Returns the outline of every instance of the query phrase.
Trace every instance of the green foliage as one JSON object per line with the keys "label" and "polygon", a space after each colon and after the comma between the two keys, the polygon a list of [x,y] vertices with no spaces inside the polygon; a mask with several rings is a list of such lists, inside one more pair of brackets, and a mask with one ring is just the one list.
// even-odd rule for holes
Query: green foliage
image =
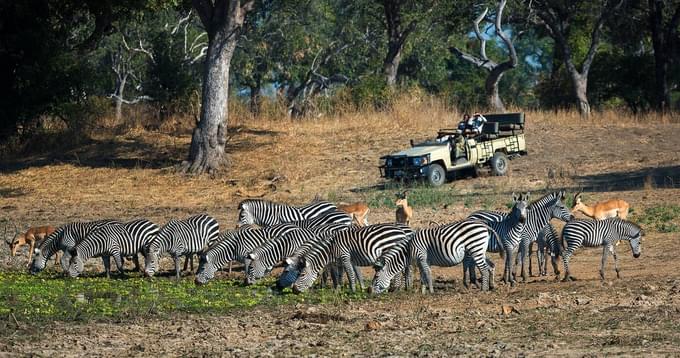
{"label": "green foliage", "polygon": [[368,193],[367,200],[368,206],[373,208],[378,207],[391,208],[395,208],[396,194],[402,193],[403,191],[408,190],[408,205],[416,208],[423,207],[438,208],[456,203],[461,200],[461,195],[457,193],[454,186],[432,187],[424,183],[417,183],[410,186],[403,186],[392,183],[387,183],[385,189]]}
{"label": "green foliage", "polygon": [[640,215],[636,215],[635,221],[645,229],[649,230],[650,229],[663,233],[680,232],[680,206],[676,205],[668,205],[666,206],[661,206],[646,208]]}
{"label": "green foliage", "polygon": [[335,303],[342,301],[364,299],[368,296],[364,293],[338,292],[328,289],[315,289],[305,294],[298,295],[275,293],[265,285],[271,281],[252,286],[243,286],[238,281],[216,279],[203,286],[196,286],[190,277],[177,281],[159,278],[151,280],[141,278],[113,279],[86,277],[75,279],[64,278],[58,274],[34,276],[23,273],[11,272],[0,272],[0,315],[5,316],[12,312],[19,320],[30,320],[40,322],[56,320],[73,321],[81,320],[120,319],[156,316],[164,316],[175,313],[224,313],[236,309],[243,309],[259,305],[274,305],[304,302],[315,303]]}

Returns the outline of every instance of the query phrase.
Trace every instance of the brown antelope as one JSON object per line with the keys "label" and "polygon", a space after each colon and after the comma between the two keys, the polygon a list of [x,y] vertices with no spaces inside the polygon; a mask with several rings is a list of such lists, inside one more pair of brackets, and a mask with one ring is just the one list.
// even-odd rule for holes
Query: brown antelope
{"label": "brown antelope", "polygon": [[365,203],[361,202],[357,202],[353,204],[340,205],[336,205],[338,209],[349,214],[352,218],[353,222],[360,226],[368,226],[368,215],[371,209]]}
{"label": "brown antelope", "polygon": [[613,199],[596,203],[592,206],[588,206],[582,202],[581,197],[582,192],[578,192],[574,197],[574,204],[572,208],[572,212],[579,211],[588,216],[596,220],[602,220],[608,218],[618,217],[625,220],[627,218],[629,207],[628,203],[619,199]]}
{"label": "brown antelope", "polygon": [[[8,243],[10,247],[11,254],[14,258],[18,249],[25,245],[29,245],[28,258],[28,264],[30,265],[35,247],[40,245],[40,244],[45,238],[56,230],[53,226],[46,225],[48,226],[31,227],[24,233],[20,235],[17,229],[12,241]],[[57,255],[55,255],[55,260],[58,260]]]}
{"label": "brown antelope", "polygon": [[396,213],[396,222],[406,224],[408,226],[413,215],[413,209],[408,204],[407,196],[409,191],[405,191],[401,194],[396,194],[397,198],[395,205],[397,206]]}
{"label": "brown antelope", "polygon": [[[592,206],[588,206],[582,202],[581,197],[582,191],[579,191],[574,197],[574,204],[572,208],[572,212],[579,211],[587,216],[597,220],[603,220],[609,218],[618,217],[625,220],[627,217],[629,209],[629,205],[626,201],[618,199],[612,199],[596,203]],[[616,245],[617,247],[621,241],[616,241]]]}

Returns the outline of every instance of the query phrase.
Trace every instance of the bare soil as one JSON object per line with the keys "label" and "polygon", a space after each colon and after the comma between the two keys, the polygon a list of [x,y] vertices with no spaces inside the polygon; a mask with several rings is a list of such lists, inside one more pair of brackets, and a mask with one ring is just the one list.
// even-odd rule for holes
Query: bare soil
{"label": "bare soil", "polygon": [[[0,316],[1,332],[12,332],[0,336],[0,355],[177,356],[230,355],[290,356],[295,355],[454,355],[495,356],[520,355],[631,355],[680,356],[680,264],[677,259],[678,233],[660,233],[648,229],[640,259],[634,259],[625,243],[618,247],[622,278],[616,280],[610,259],[605,283],[599,282],[600,249],[581,249],[572,260],[573,274],[580,280],[568,283],[555,282],[552,277],[531,277],[529,282],[512,288],[501,284],[490,294],[461,287],[461,268],[436,269],[436,294],[394,293],[363,301],[343,301],[336,304],[259,307],[219,316],[177,313],[168,317],[100,322],[56,322],[38,325]],[[190,139],[187,134],[132,133],[97,139],[83,148],[38,157],[22,158],[1,165],[0,186],[2,216],[13,219],[23,227],[109,217],[125,219],[143,216],[159,222],[204,211],[214,215],[225,229],[235,224],[237,202],[252,195],[294,203],[307,202],[317,193],[343,201],[365,200],[371,191],[382,190],[377,168],[378,157],[408,144],[408,139],[431,136],[435,128],[449,125],[442,113],[430,113],[416,121],[410,113],[395,112],[381,117],[314,120],[310,122],[254,121],[235,123],[230,144],[232,170],[214,177],[186,177],[172,173],[172,166],[182,161]],[[464,179],[449,184],[462,196],[454,205],[419,208],[413,226],[426,226],[432,220],[446,222],[464,217],[487,200],[502,209],[513,191],[541,192],[555,188],[586,189],[588,202],[618,197],[631,203],[633,221],[645,208],[680,204],[680,124],[626,121],[605,123],[552,119],[549,112],[528,114],[527,141],[530,155],[511,162],[510,176]],[[394,209],[385,207],[371,209],[370,222],[393,221]],[[25,261],[11,259],[5,249],[0,254],[0,268],[17,270]]]}

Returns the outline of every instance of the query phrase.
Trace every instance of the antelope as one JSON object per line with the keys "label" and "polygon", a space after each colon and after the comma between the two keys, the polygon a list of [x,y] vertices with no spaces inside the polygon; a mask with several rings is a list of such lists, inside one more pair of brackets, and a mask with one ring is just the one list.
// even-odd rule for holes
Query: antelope
{"label": "antelope", "polygon": [[597,220],[602,220],[609,218],[618,217],[625,220],[627,218],[629,207],[628,203],[619,199],[615,199],[599,202],[592,206],[587,205],[582,202],[581,197],[582,191],[581,191],[574,195],[574,204],[572,208],[572,212],[579,211],[587,216]]}
{"label": "antelope", "polygon": [[[28,258],[28,264],[30,265],[34,248],[40,244],[45,238],[56,230],[53,226],[47,225],[48,226],[30,227],[25,233],[19,234],[17,229],[14,238],[11,242],[7,242],[10,248],[11,256],[16,256],[16,253],[19,248],[25,245],[29,245]],[[58,260],[56,256],[54,260]]]}
{"label": "antelope", "polygon": [[396,222],[406,224],[408,226],[413,215],[413,208],[408,205],[407,196],[409,191],[405,191],[400,194],[396,194],[397,198],[395,205],[397,206],[396,213]]}
{"label": "antelope", "polygon": [[[613,199],[596,203],[592,206],[588,206],[582,202],[581,197],[582,191],[579,191],[574,197],[574,204],[572,208],[572,212],[579,211],[587,216],[597,220],[603,220],[609,218],[619,217],[621,219],[626,220],[628,213],[629,205],[626,201],[618,199]],[[620,242],[618,240],[615,245],[618,246]]]}
{"label": "antelope", "polygon": [[371,209],[365,203],[361,202],[357,202],[353,204],[337,205],[337,208],[342,211],[345,212],[351,216],[354,222],[359,226],[368,226],[368,215]]}

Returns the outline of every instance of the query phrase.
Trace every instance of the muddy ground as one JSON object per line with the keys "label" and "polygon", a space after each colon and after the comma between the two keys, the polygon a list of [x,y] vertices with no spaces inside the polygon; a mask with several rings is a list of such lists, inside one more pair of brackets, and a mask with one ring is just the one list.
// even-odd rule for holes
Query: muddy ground
{"label": "muddy ground", "polygon": [[[580,280],[568,283],[554,282],[552,277],[531,277],[529,282],[512,288],[501,284],[491,293],[463,289],[460,283],[461,268],[436,269],[436,294],[395,293],[364,301],[339,301],[332,304],[263,306],[219,316],[177,313],[166,317],[89,322],[15,323],[11,317],[0,317],[0,355],[179,356],[230,355],[442,355],[506,356],[511,355],[635,355],[680,356],[680,264],[677,259],[679,232],[663,233],[648,229],[640,259],[634,259],[625,243],[618,247],[622,278],[616,279],[610,258],[605,284],[598,277],[601,249],[580,250],[572,261],[573,274]],[[234,141],[233,157],[249,152],[256,158],[291,153],[276,164],[262,162],[261,167],[253,170],[240,158],[232,164],[243,173],[217,178],[183,178],[162,167],[120,164],[129,157],[148,158],[149,149],[170,148],[163,152],[171,164],[179,161],[189,139],[187,134],[156,143],[138,153],[110,152],[111,164],[89,162],[82,152],[79,164],[64,157],[29,158],[4,164],[0,179],[3,213],[22,225],[67,222],[75,219],[148,217],[161,223],[168,219],[202,211],[210,212],[227,228],[236,221],[236,204],[249,192],[260,192],[265,182],[278,174],[276,189],[264,197],[298,203],[311,199],[315,193],[332,193],[343,201],[362,200],[382,183],[375,168],[378,155],[403,146],[412,137],[424,137],[430,132],[420,127],[417,135],[402,133],[392,137],[345,133],[330,125],[326,128],[307,128],[314,133],[328,131],[331,135],[314,145],[326,154],[310,172],[309,159],[294,146],[300,133],[281,124],[246,123]],[[461,201],[445,207],[424,207],[416,211],[414,226],[426,226],[430,220],[448,221],[460,218],[479,208],[481,197],[491,197],[496,207],[503,208],[511,191],[540,191],[564,187],[571,193],[585,187],[590,201],[622,197],[634,208],[632,219],[646,208],[680,204],[680,124],[638,124],[562,123],[545,120],[535,122],[526,130],[530,156],[512,161],[509,177],[468,179],[449,184],[461,194]],[[372,209],[371,222],[392,221],[394,208],[384,207]],[[19,269],[23,261],[9,260],[4,249],[0,255],[2,269]],[[267,131],[280,133],[273,145]],[[124,148],[122,139],[113,139],[113,147]],[[101,150],[95,145],[86,152]],[[363,148],[357,159],[357,148]]]}

